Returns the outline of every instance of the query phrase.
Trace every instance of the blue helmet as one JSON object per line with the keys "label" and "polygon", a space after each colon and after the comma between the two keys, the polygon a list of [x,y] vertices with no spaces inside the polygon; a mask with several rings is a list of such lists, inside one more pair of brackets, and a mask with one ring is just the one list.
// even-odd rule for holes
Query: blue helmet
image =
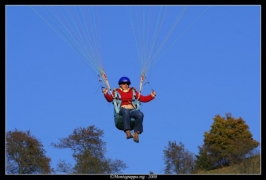
{"label": "blue helmet", "polygon": [[123,83],[127,83],[129,86],[131,84],[130,79],[127,77],[121,77],[118,82],[119,85]]}

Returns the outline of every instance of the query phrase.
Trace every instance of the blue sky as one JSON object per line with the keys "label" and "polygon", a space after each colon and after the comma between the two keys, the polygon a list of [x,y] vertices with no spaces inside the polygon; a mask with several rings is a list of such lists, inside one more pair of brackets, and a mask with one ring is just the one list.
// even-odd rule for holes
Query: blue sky
{"label": "blue sky", "polygon": [[[113,117],[113,106],[105,100],[102,94],[99,79],[88,65],[76,51],[70,46],[28,6],[6,6],[6,68],[6,131],[17,129],[23,131],[30,130],[33,135],[43,143],[46,155],[52,159],[52,168],[61,159],[73,164],[72,151],[56,149],[50,146],[50,142],[58,142],[58,138],[67,137],[76,128],[94,125],[105,132],[103,139],[106,143],[107,152],[106,157],[113,159],[119,159],[125,162],[129,168],[123,170],[123,174],[147,174],[151,171],[157,174],[163,174],[164,170],[163,152],[169,141],[182,142],[187,150],[198,155],[198,146],[203,144],[204,132],[209,131],[213,122],[213,118],[218,114],[224,117],[226,113],[230,112],[234,118],[243,118],[249,127],[254,139],[261,142],[261,33],[261,11],[260,6],[211,6],[206,10],[207,6],[189,6],[179,23],[172,33],[168,42],[164,44],[164,50],[160,57],[151,68],[146,78],[149,83],[145,85],[142,94],[147,95],[154,89],[157,94],[156,99],[148,103],[142,103],[142,110],[144,114],[144,131],[140,136],[140,143],[135,143],[131,140],[126,140],[124,132],[115,129]],[[99,10],[100,33],[99,34],[102,62],[110,84],[111,88],[115,88],[120,77],[127,76],[132,80],[132,87],[139,88],[139,81],[141,73],[140,63],[127,9],[127,6],[101,6]],[[178,6],[171,6],[165,22],[171,24],[182,7]],[[163,30],[159,33],[163,38],[167,31]]]}

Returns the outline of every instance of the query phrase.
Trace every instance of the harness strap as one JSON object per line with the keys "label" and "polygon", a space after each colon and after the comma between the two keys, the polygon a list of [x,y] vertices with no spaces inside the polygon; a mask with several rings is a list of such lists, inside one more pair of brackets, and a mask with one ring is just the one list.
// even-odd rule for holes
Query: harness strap
{"label": "harness strap", "polygon": [[[115,87],[113,91],[114,92],[113,105],[114,103],[115,113],[119,114],[121,104],[122,100],[121,102],[121,96],[116,89]],[[136,99],[136,92],[135,88],[132,88],[133,97],[132,100],[132,105],[134,106],[135,110],[139,110],[140,108],[140,101],[139,101],[137,97]]]}
{"label": "harness strap", "polygon": [[136,94],[135,90],[136,92],[135,88],[132,88],[133,95],[132,104],[134,106],[135,110],[139,110],[140,108],[140,101],[138,99],[140,98],[136,98]]}
{"label": "harness strap", "polygon": [[144,78],[145,78],[145,71],[143,71],[140,78],[140,84],[139,95],[137,99],[141,98],[140,97],[140,95],[142,91]]}
{"label": "harness strap", "polygon": [[119,114],[121,102],[121,97],[119,93],[118,93],[116,89],[114,89],[114,94],[113,103],[115,108],[115,112],[118,114]]}

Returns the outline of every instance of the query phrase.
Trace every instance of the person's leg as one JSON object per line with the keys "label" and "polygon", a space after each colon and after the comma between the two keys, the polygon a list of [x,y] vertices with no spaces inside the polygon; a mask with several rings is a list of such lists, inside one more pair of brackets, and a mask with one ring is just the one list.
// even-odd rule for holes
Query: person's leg
{"label": "person's leg", "polygon": [[134,137],[131,135],[130,120],[131,119],[130,116],[130,111],[129,109],[121,108],[119,112],[119,115],[123,116],[122,117],[124,129],[125,134],[126,132],[127,139]]}
{"label": "person's leg", "polygon": [[139,143],[139,133],[140,135],[143,131],[143,122],[144,114],[139,110],[134,110],[130,112],[130,116],[134,118],[135,120],[134,133],[133,138],[135,142]]}
{"label": "person's leg", "polygon": [[134,132],[138,132],[138,134],[141,134],[143,131],[143,122],[144,114],[139,110],[134,110],[130,112],[130,117],[133,117],[135,120]]}

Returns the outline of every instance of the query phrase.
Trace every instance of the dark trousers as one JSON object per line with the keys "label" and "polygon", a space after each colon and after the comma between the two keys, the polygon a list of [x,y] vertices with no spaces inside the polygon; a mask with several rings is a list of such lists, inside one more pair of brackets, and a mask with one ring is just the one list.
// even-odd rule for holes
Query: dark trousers
{"label": "dark trousers", "polygon": [[121,108],[119,112],[119,116],[120,114],[122,117],[124,129],[124,131],[132,129],[130,128],[130,124],[131,118],[134,118],[135,120],[134,132],[136,132],[138,131],[140,135],[143,131],[143,121],[144,115],[140,110],[136,110],[132,109]]}

